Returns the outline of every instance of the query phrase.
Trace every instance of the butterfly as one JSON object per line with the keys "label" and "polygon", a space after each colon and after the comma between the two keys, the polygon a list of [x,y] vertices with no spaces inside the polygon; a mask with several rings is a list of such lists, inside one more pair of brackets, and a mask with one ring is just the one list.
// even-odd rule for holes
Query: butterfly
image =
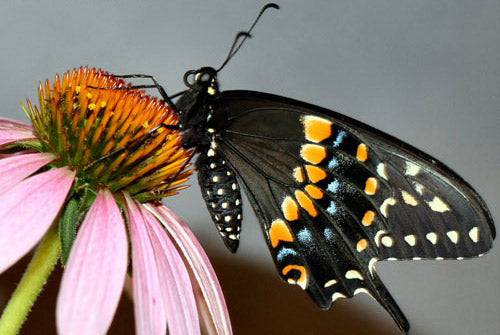
{"label": "butterfly", "polygon": [[278,272],[283,280],[304,290],[320,308],[327,309],[339,298],[350,298],[361,293],[370,295],[387,310],[401,329],[407,333],[409,326],[408,321],[376,272],[376,262],[385,260],[460,259],[480,256],[489,250],[495,237],[493,221],[485,203],[472,187],[443,163],[413,147],[368,125],[328,109],[272,94],[242,90],[220,91],[217,76],[250,35],[261,15],[269,8],[279,8],[275,3],[264,6],[249,30],[238,34],[225,61],[219,68],[205,67],[187,72],[183,78],[188,90],[169,97],[153,76],[143,75],[120,76],[127,78],[145,77],[154,80],[154,85],[141,85],[133,88],[156,87],[164,99],[179,115],[179,124],[164,126],[181,131],[184,146],[199,154],[196,163],[199,184],[209,212],[224,243],[231,252],[236,252],[240,238],[242,218],[242,189],[246,194],[260,223]]}

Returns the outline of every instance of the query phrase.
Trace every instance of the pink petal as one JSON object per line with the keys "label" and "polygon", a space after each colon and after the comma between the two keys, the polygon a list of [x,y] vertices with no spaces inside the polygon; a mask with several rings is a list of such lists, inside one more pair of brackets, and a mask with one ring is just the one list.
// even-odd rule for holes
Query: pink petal
{"label": "pink petal", "polygon": [[34,176],[24,180],[16,185],[7,192],[0,195],[0,273],[9,267],[25,254],[38,242],[54,221],[63,205],[75,177],[75,173],[66,168],[57,168]]}
{"label": "pink petal", "polygon": [[203,248],[198,241],[187,225],[183,222],[165,206],[161,205],[156,206],[152,205],[145,205],[148,210],[163,224],[170,234],[188,262],[194,274],[212,318],[212,319],[218,335],[227,335],[232,334],[232,330],[227,306],[218,280],[214,270]]}
{"label": "pink petal", "polygon": [[57,303],[57,325],[59,334],[86,334],[93,335],[106,334],[118,305],[124,285],[127,270],[128,258],[128,241],[124,222],[117,204],[109,191],[100,191],[94,203],[88,212],[75,240],[62,281]]}
{"label": "pink petal", "polygon": [[31,127],[27,124],[17,121],[4,118],[0,118],[0,145],[6,144],[20,140],[26,139],[30,139],[35,138]]}
{"label": "pink petal", "polygon": [[129,196],[125,195],[129,219],[132,250],[133,280],[134,312],[135,310],[136,332],[139,335],[165,335],[167,327],[167,314],[166,307],[163,300],[164,294],[161,290],[165,289],[160,281],[159,270],[155,257],[155,253],[148,232],[145,219],[140,209],[137,205]]}
{"label": "pink petal", "polygon": [[32,154],[16,155],[10,156],[6,158],[0,159],[0,194],[4,192],[35,172],[39,169],[52,161],[56,158],[52,155],[44,153],[30,153]]}
{"label": "pink petal", "polygon": [[169,334],[174,335],[193,335],[200,334],[200,326],[195,298],[188,271],[185,266],[182,258],[175,246],[170,239],[164,228],[152,214],[143,208],[142,213],[148,225],[149,233],[155,254],[160,276],[160,281],[164,287],[164,291],[166,295],[164,299],[167,316],[167,321]]}

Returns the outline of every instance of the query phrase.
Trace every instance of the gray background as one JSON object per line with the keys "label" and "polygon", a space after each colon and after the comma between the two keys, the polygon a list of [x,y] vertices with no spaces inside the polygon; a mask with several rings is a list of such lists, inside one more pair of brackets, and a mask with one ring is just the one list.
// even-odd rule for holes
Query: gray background
{"label": "gray background", "polygon": [[[287,96],[335,109],[405,140],[445,162],[476,187],[491,209],[494,218],[499,219],[500,140],[500,1],[494,1],[367,1],[281,1],[282,11],[269,13],[255,31],[255,36],[220,75],[222,89],[253,89]],[[117,73],[154,73],[171,93],[182,89],[181,75],[187,70],[205,65],[218,66],[225,55],[236,31],[247,27],[263,2],[243,1],[92,1],[73,3],[62,1],[0,2],[0,96],[2,116],[24,118],[18,102],[27,96],[34,96],[37,82],[72,67],[89,64]],[[256,220],[247,204],[241,246],[237,256],[227,253],[211,222],[193,177],[190,189],[167,201],[168,205],[188,221],[213,258],[226,292],[236,334],[398,334],[391,319],[373,300],[363,296],[341,301],[329,312],[319,311],[302,292],[279,281]],[[500,334],[500,252],[497,244],[489,255],[474,261],[379,263],[378,271],[412,323],[412,334]],[[51,334],[53,330],[53,305],[58,286],[52,283],[25,330],[26,334]],[[132,334],[130,302],[124,301],[113,329],[113,334]],[[7,295],[23,268],[17,267],[0,277],[0,295]]]}

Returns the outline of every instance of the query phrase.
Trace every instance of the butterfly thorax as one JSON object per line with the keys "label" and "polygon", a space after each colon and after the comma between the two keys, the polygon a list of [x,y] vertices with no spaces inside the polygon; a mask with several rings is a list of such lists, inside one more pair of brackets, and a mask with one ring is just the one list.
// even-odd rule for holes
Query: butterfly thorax
{"label": "butterfly thorax", "polygon": [[[215,132],[211,125],[213,123],[214,107],[219,97],[219,89],[215,70],[209,67],[205,67],[195,71],[188,71],[185,76],[185,82],[189,89],[179,99],[176,105],[180,118],[179,125],[183,133],[183,143],[186,148],[196,148],[198,152],[209,146],[213,138]],[[192,81],[188,81],[190,76],[192,76]]]}

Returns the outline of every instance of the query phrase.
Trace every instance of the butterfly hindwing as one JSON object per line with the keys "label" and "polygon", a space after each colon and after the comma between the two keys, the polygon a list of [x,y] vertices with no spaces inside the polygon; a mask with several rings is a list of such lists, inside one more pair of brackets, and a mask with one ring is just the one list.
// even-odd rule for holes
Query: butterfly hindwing
{"label": "butterfly hindwing", "polygon": [[494,236],[494,230],[490,216],[483,202],[471,187],[445,166],[417,150],[366,125],[331,111],[288,99],[261,93],[242,91],[222,92],[216,116],[225,122],[218,133],[217,142],[219,152],[233,168],[243,185],[261,224],[278,270],[283,279],[304,289],[322,308],[327,308],[338,298],[351,297],[359,293],[369,293],[389,311],[402,329],[408,329],[407,321],[375,272],[376,261],[385,259],[456,258],[477,256],[489,250]]}

